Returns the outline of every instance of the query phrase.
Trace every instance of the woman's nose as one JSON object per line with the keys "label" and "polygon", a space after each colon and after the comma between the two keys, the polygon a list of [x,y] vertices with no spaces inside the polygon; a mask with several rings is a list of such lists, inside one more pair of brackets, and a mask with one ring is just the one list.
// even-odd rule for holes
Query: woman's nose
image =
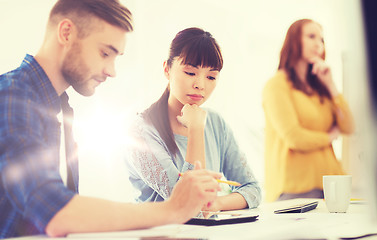
{"label": "woman's nose", "polygon": [[194,87],[196,89],[203,90],[204,88],[204,81],[202,77],[198,77],[194,82],[193,88]]}

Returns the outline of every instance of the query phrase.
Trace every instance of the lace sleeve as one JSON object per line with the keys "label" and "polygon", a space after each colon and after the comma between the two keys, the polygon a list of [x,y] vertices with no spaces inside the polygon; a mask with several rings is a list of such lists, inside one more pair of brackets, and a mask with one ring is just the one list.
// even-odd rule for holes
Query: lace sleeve
{"label": "lace sleeve", "polygon": [[[167,172],[154,154],[150,146],[148,146],[147,142],[139,136],[138,137],[135,145],[130,150],[132,163],[141,179],[150,187],[155,191],[162,197],[166,199],[170,196],[171,190],[169,182],[168,174]],[[160,149],[163,149],[162,145]]]}
{"label": "lace sleeve", "polygon": [[174,156],[171,155],[166,145],[155,128],[145,123],[143,119],[139,119],[133,127],[130,134],[132,140],[132,144],[128,146],[127,163],[129,165],[130,179],[133,184],[142,194],[142,199],[156,200],[156,193],[164,199],[167,199],[170,195],[174,186],[179,178],[179,173],[183,169],[178,169],[174,161]]}

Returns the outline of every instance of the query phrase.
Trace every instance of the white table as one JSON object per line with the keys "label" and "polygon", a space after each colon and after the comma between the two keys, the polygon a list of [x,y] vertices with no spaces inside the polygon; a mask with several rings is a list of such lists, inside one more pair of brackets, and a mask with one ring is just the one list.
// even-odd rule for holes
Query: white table
{"label": "white table", "polygon": [[[177,239],[181,238],[202,239],[256,239],[260,240],[267,239],[279,240],[294,239],[322,239],[337,240],[343,237],[354,237],[372,233],[377,233],[377,223],[371,222],[368,213],[368,205],[364,203],[350,204],[347,213],[329,213],[326,208],[325,202],[321,199],[295,199],[271,203],[266,203],[255,209],[247,210],[232,211],[229,213],[240,213],[255,214],[259,215],[259,220],[255,222],[238,224],[224,225],[210,227],[178,224],[168,225],[142,230],[101,233],[71,234],[67,238],[76,239],[105,239],[118,238],[135,239],[159,237],[163,236]],[[318,207],[311,211],[304,213],[274,214],[273,211],[279,209],[303,203],[307,203],[315,200],[319,201]],[[39,239],[44,236],[34,236],[21,239]],[[365,238],[366,240],[377,239],[377,235],[373,237]]]}

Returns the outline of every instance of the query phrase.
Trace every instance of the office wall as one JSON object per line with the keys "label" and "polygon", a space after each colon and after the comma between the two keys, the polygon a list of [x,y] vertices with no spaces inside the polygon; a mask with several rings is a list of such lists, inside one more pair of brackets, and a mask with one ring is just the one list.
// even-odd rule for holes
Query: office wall
{"label": "office wall", "polygon": [[356,124],[356,129],[355,133],[348,137],[344,137],[344,145],[342,150],[344,163],[343,164],[348,173],[353,176],[353,187],[354,193],[360,196],[365,195],[365,177],[366,175],[365,168],[367,164],[367,153],[366,144],[370,143],[365,141],[365,136],[370,134],[369,121],[369,91],[367,81],[368,74],[367,69],[366,50],[363,18],[361,6],[361,1],[349,0],[344,1],[338,0],[337,10],[343,13],[337,19],[337,25],[339,26],[341,34],[339,40],[342,46],[341,59],[342,59],[343,85],[343,92],[346,97],[353,112]]}
{"label": "office wall", "polygon": [[[116,61],[117,76],[101,85],[93,97],[87,98],[80,96],[69,90],[72,104],[75,108],[75,136],[79,144],[81,181],[80,190],[83,195],[97,196],[122,201],[132,201],[133,191],[128,181],[122,157],[122,144],[127,140],[123,133],[128,123],[134,114],[148,106],[160,96],[167,84],[162,71],[162,65],[167,56],[169,45],[175,34],[186,27],[199,27],[211,32],[221,46],[224,58],[224,65],[217,88],[211,98],[205,105],[218,111],[232,126],[240,144],[247,156],[257,178],[263,183],[263,138],[264,116],[261,104],[261,92],[265,83],[276,71],[280,50],[286,31],[292,22],[301,18],[311,18],[323,25],[327,52],[327,59],[333,70],[334,79],[340,91],[355,87],[351,84],[344,84],[344,54],[350,46],[343,40],[347,29],[343,25],[345,7],[341,0],[288,0],[284,1],[274,0],[261,1],[239,0],[234,1],[218,0],[193,0],[189,1],[171,0],[121,0],[134,13],[135,31],[128,36],[125,54]],[[0,74],[19,65],[25,53],[35,54],[42,43],[45,25],[49,11],[55,1],[47,0],[0,0],[0,29],[2,36],[0,47]],[[342,158],[341,139],[334,144],[338,158]],[[353,6],[354,2],[350,0],[348,5]]]}

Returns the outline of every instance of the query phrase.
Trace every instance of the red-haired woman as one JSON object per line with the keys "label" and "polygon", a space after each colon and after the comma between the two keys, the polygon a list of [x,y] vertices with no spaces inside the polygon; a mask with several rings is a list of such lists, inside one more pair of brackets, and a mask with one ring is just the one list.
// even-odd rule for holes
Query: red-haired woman
{"label": "red-haired woman", "polygon": [[354,126],[352,115],[346,102],[334,84],[330,68],[325,61],[325,53],[322,27],[314,21],[309,19],[302,19],[293,23],[288,30],[281,52],[280,61],[277,73],[267,83],[263,91],[263,106],[266,120],[265,133],[265,180],[266,200],[271,201],[295,198],[323,198],[322,176],[344,174],[341,164],[336,158],[331,143],[341,134],[349,134],[353,132]]}

